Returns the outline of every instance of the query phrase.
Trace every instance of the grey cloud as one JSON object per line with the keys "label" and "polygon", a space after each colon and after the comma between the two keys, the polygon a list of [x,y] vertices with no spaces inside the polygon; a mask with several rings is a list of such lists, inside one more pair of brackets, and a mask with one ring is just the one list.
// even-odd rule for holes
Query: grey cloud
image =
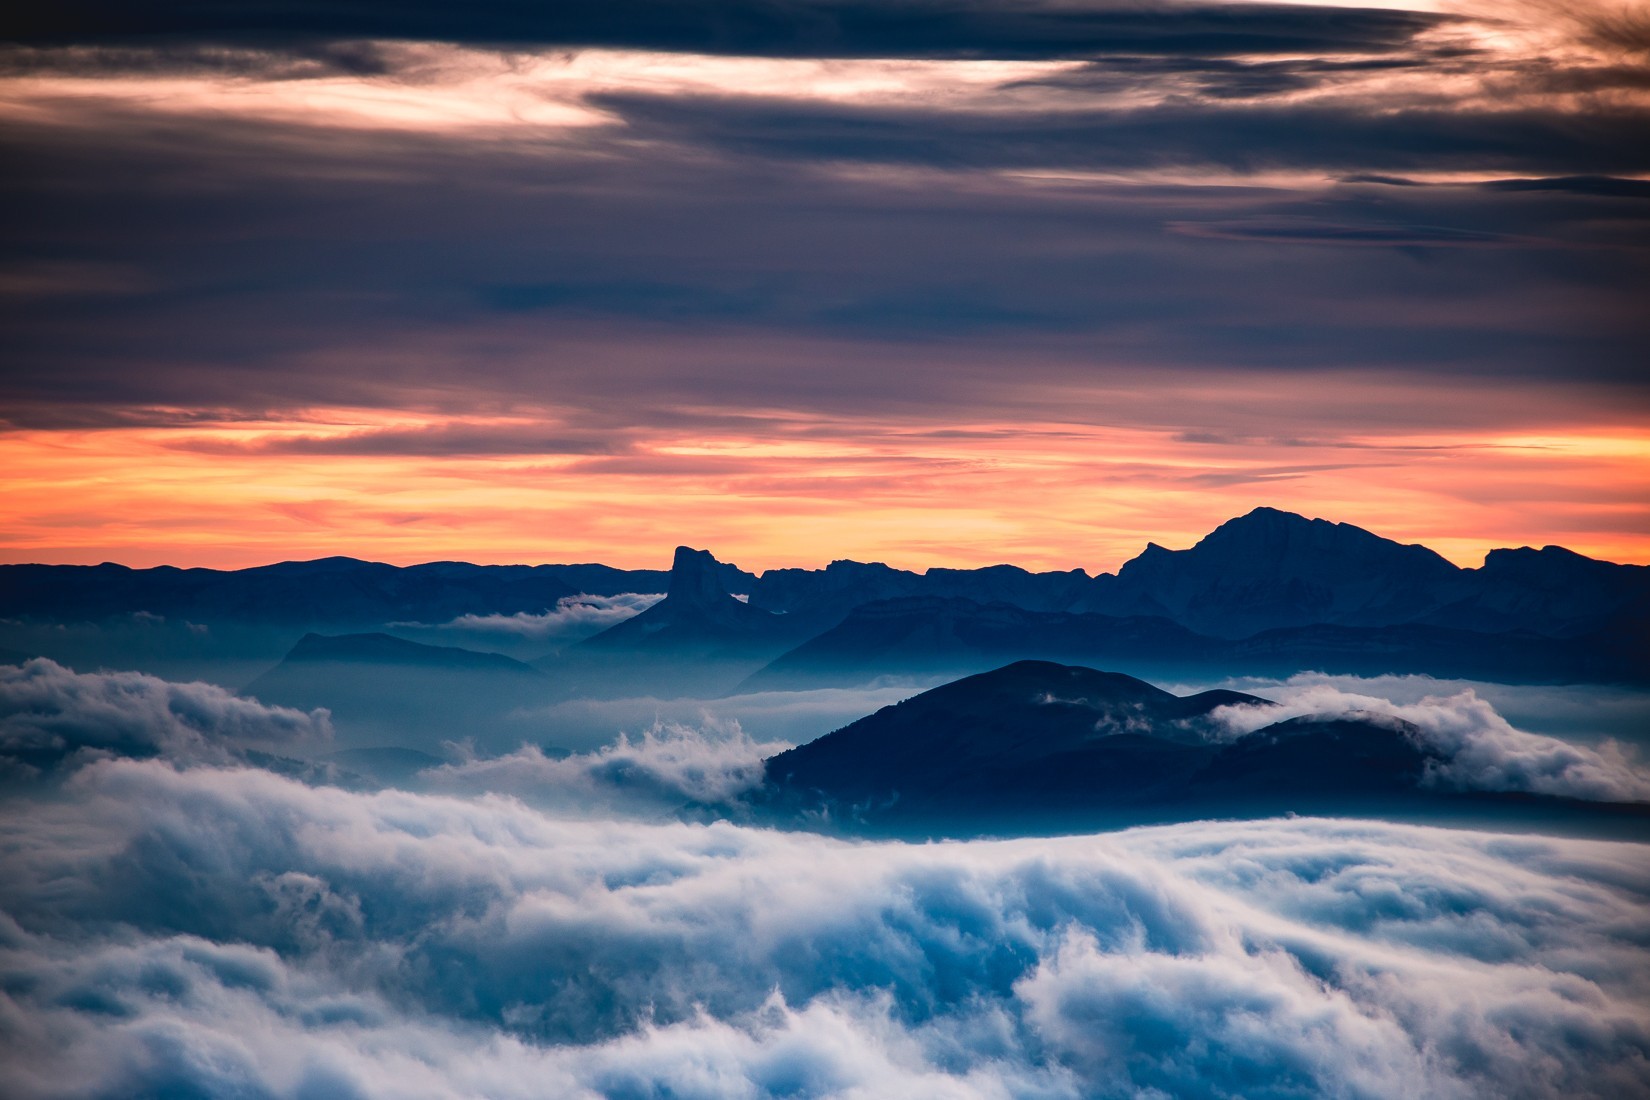
{"label": "grey cloud", "polygon": [[6,1038],[27,1037],[0,1065],[0,1089],[23,1098],[175,1091],[279,1096],[890,1095],[1101,1097],[1149,1095],[1616,1096],[1649,1089],[1650,1023],[1640,997],[1650,966],[1638,929],[1650,889],[1640,846],[1328,821],[1205,823],[1095,837],[928,845],[845,842],[738,827],[566,820],[505,800],[319,790],[256,771],[174,770],[158,762],[107,761],[80,772],[73,801],[0,805],[0,825],[28,842],[0,848],[11,919],[0,924],[0,969],[11,992]]}
{"label": "grey cloud", "polygon": [[254,80],[288,80],[321,78],[338,75],[370,76],[385,75],[397,70],[394,58],[379,45],[371,42],[316,42],[282,48],[148,42],[128,45],[75,45],[51,47],[16,45],[0,46],[0,76],[46,74],[86,76],[183,75],[208,74]]}
{"label": "grey cloud", "polygon": [[530,454],[605,455],[625,451],[627,443],[608,437],[574,435],[554,426],[540,429],[517,426],[472,425],[460,422],[422,429],[372,430],[325,436],[296,436],[254,443],[193,441],[180,447],[209,453],[300,455],[515,455]]}
{"label": "grey cloud", "polygon": [[[1427,390],[1404,416],[1487,416],[1478,383],[1530,380],[1543,391],[1524,405],[1549,410],[1559,391],[1584,407],[1643,405],[1639,296],[1650,226],[1625,180],[1644,170],[1642,113],[1625,106],[1488,110],[1454,104],[1218,103],[1186,98],[1138,111],[826,106],[797,100],[627,96],[592,101],[615,112],[613,125],[507,143],[488,133],[385,133],[61,103],[50,126],[12,121],[0,216],[24,272],[121,271],[127,293],[42,295],[1,305],[10,338],[0,405],[16,428],[185,422],[198,409],[231,419],[329,405],[408,408],[476,417],[515,405],[577,408],[541,430],[392,431],[270,445],[299,453],[590,454],[595,469],[651,471],[659,462],[632,452],[658,424],[699,427],[729,410],[785,409],[856,422],[868,407],[939,419],[1027,412],[1031,394],[1058,392],[1057,409],[1117,422],[1119,387],[1151,405],[1131,421],[1188,428],[1185,403],[1118,377],[1124,362],[1162,382],[1202,374],[1376,369]],[[1466,170],[1553,181],[1606,177],[1619,182],[1446,188],[1327,182],[1321,189],[1198,187],[1201,172],[1276,168],[1356,179]],[[1128,185],[1081,179],[1087,171],[1187,171],[1184,184]],[[1246,248],[1164,229],[1199,223],[1245,239]],[[1181,79],[1169,62],[1139,65],[1142,89]],[[1381,242],[1318,258],[1301,242]],[[1080,176],[1060,184],[1005,175],[1022,169]]]}
{"label": "grey cloud", "polygon": [[1219,54],[1386,51],[1401,48],[1418,34],[1450,19],[1422,12],[1277,4],[1067,4],[1036,2],[1008,5],[970,0],[778,0],[721,0],[683,5],[660,0],[567,0],[545,8],[487,1],[462,8],[419,1],[389,5],[361,2],[330,4],[325,10],[299,3],[233,7],[183,0],[135,8],[103,0],[77,0],[11,17],[0,34],[13,40],[50,42],[129,41],[308,43],[367,38],[564,47],[600,47],[788,57],[1034,58],[1088,56],[1106,52]]}
{"label": "grey cloud", "polygon": [[135,672],[78,673],[40,657],[17,666],[0,665],[0,773],[25,776],[69,762],[72,766],[107,757],[165,757],[170,760],[227,763],[251,752],[282,750],[311,751],[326,747],[333,733],[326,711],[305,712],[279,707],[268,707],[207,683],[175,683]]}
{"label": "grey cloud", "polygon": [[1077,69],[1011,82],[1006,88],[1051,88],[1097,92],[1120,92],[1148,85],[1172,86],[1183,95],[1201,95],[1217,100],[1237,100],[1267,97],[1312,89],[1331,84],[1347,75],[1444,67],[1444,59],[1434,51],[1408,50],[1398,56],[1365,57],[1352,60],[1306,57],[1261,61],[1210,57],[1178,56],[1109,57]]}
{"label": "grey cloud", "polygon": [[1562,176],[1560,177],[1514,179],[1490,181],[1482,185],[1487,190],[1509,192],[1553,192],[1623,198],[1650,198],[1650,180],[1599,176]]}
{"label": "grey cloud", "polygon": [[1598,108],[1578,128],[1573,112],[1554,105],[1489,110],[1406,104],[1379,111],[1369,105],[1312,103],[1235,106],[1172,104],[1134,109],[1027,112],[922,112],[897,108],[825,106],[798,102],[603,94],[591,101],[617,113],[641,133],[759,155],[961,167],[1074,167],[1128,169],[1216,165],[1240,171],[1304,167],[1338,173],[1460,170],[1630,174],[1650,170],[1650,157],[1637,139],[1647,125],[1645,109],[1627,104]]}
{"label": "grey cloud", "polygon": [[1359,225],[1330,223],[1308,219],[1257,219],[1239,221],[1171,222],[1167,226],[1171,231],[1191,236],[1225,240],[1291,244],[1363,247],[1418,248],[1500,247],[1516,244],[1524,245],[1548,243],[1510,237],[1504,234],[1434,226],[1365,224]]}
{"label": "grey cloud", "polygon": [[[1329,185],[1317,194],[1094,185],[1075,193],[1027,186],[914,192],[897,180],[837,180],[809,165],[653,154],[646,169],[620,148],[598,166],[563,154],[423,138],[282,147],[281,128],[109,120],[99,155],[31,146],[7,184],[20,236],[39,248],[99,225],[92,248],[114,263],[140,262],[166,291],[135,302],[54,300],[8,318],[13,338],[3,396],[9,419],[25,427],[146,422],[142,409],[227,410],[230,417],[316,405],[407,406],[473,415],[511,401],[551,407],[574,397],[580,430],[399,433],[289,446],[430,453],[637,443],[627,429],[692,423],[691,409],[794,409],[851,418],[871,405],[947,417],[1027,399],[1030,377],[1069,394],[1113,374],[1107,363],[1140,363],[1164,370],[1413,369],[1416,379],[1538,377],[1616,384],[1621,401],[1642,400],[1629,290],[1635,285],[1631,224],[1601,236],[1592,203],[1634,201],[1560,192],[1478,192],[1418,187],[1376,204],[1365,185]],[[1230,245],[1164,232],[1165,223],[1308,216],[1389,236],[1425,224],[1467,235],[1612,244],[1510,265],[1476,248],[1448,248],[1432,268],[1387,266],[1388,248],[1349,250],[1329,268],[1289,242],[1252,242],[1292,257],[1258,267]],[[481,288],[549,285],[566,291],[529,309],[495,309]],[[220,188],[183,206],[170,197],[180,163]],[[622,290],[626,287],[698,286],[691,301]],[[248,230],[247,204],[299,233]],[[1553,312],[1578,285],[1587,287],[1588,310]],[[965,341],[953,321],[975,316]],[[462,364],[464,388],[446,381]]]}

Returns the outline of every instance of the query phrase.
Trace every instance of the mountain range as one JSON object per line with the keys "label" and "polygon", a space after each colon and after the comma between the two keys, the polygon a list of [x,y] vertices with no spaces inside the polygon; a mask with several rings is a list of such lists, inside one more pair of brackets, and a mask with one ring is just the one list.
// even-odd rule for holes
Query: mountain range
{"label": "mountain range", "polygon": [[481,566],[447,561],[404,568],[340,557],[241,570],[0,565],[0,647],[77,663],[174,671],[166,663],[234,654],[242,666],[267,668],[310,635],[363,635],[475,617],[542,616],[567,597],[667,592],[665,599],[595,635],[530,652],[515,648],[566,695],[718,693],[866,683],[883,676],[934,677],[981,671],[1026,657],[1105,666],[1133,673],[1286,673],[1306,668],[1355,673],[1400,672],[1530,682],[1650,682],[1650,567],[1599,562],[1558,547],[1493,550],[1479,569],[1458,567],[1427,548],[1388,540],[1354,526],[1258,507],[1180,551],[1152,544],[1114,573],[1032,572],[1008,565],[914,572],[876,563],[836,561],[823,568],[747,572],[702,550],[678,547],[671,570],[621,570],[602,565]]}

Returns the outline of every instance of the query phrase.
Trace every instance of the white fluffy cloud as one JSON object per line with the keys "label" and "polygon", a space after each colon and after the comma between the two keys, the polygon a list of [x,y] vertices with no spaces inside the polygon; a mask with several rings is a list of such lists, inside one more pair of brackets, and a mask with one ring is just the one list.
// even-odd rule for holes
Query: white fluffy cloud
{"label": "white fluffy cloud", "polygon": [[1267,688],[1266,695],[1278,705],[1223,707],[1212,715],[1234,738],[1292,717],[1376,716],[1409,722],[1444,761],[1432,771],[1432,782],[1468,789],[1518,791],[1607,801],[1650,801],[1650,775],[1620,743],[1607,738],[1594,747],[1518,730],[1470,687],[1449,695],[1425,695],[1406,703],[1348,690],[1332,682],[1307,678]]}
{"label": "white fluffy cloud", "polygon": [[390,624],[395,627],[448,631],[481,635],[497,635],[512,639],[543,643],[569,641],[590,636],[638,614],[664,598],[664,593],[626,593],[609,596],[583,594],[559,599],[555,607],[539,613],[518,612],[510,615],[493,614],[485,615],[466,614],[442,624],[400,623]]}
{"label": "white fluffy cloud", "polygon": [[1195,824],[1088,837],[932,844],[852,842],[736,826],[565,818],[496,794],[460,796],[313,788],[257,769],[172,768],[163,761],[101,760],[79,770],[59,796],[31,793],[0,805],[0,880],[7,884],[0,938],[0,1093],[21,1098],[171,1094],[273,1097],[1074,1097],[1607,1097],[1650,1093],[1650,956],[1642,932],[1650,895],[1650,859],[1640,845],[1314,820]]}
{"label": "white fluffy cloud", "polygon": [[687,802],[722,804],[732,801],[764,781],[764,760],[791,747],[787,742],[758,742],[746,734],[736,721],[692,727],[672,722],[658,722],[635,738],[621,733],[615,742],[588,752],[554,758],[532,744],[499,758],[467,755],[460,761],[425,771],[420,777],[437,790],[508,793],[534,803],[569,810],[635,808],[669,811]]}
{"label": "white fluffy cloud", "polygon": [[206,683],[176,683],[135,672],[77,673],[42,657],[17,666],[0,666],[0,769],[14,774],[32,772],[68,759],[79,761],[105,756],[165,756],[173,760],[227,762],[246,752],[321,748],[332,736],[326,711],[307,712],[266,706]]}
{"label": "white fluffy cloud", "polygon": [[763,692],[716,698],[679,698],[637,697],[613,699],[574,699],[520,713],[518,730],[569,748],[596,748],[609,742],[618,730],[638,731],[662,724],[715,729],[736,724],[758,740],[796,744],[808,741],[927,689],[929,682],[904,682],[863,688],[831,688],[789,692]]}

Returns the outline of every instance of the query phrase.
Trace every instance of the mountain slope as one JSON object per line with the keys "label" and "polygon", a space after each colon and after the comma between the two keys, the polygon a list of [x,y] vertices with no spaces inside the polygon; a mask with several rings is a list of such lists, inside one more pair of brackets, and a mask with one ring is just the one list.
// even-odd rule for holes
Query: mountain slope
{"label": "mountain slope", "polygon": [[[940,686],[768,760],[760,806],[781,817],[798,814],[851,830],[936,832],[953,835],[1073,830],[1214,816],[1268,816],[1287,812],[1445,814],[1540,811],[1595,821],[1625,812],[1621,807],[1534,796],[1443,790],[1424,783],[1430,768],[1444,760],[1412,724],[1391,718],[1355,715],[1293,718],[1235,737],[1220,723],[1220,707],[1266,707],[1265,700],[1228,691],[1180,698],[1131,677],[1045,662],[1026,661]],[[1642,820],[1645,806],[1625,809]]]}
{"label": "mountain slope", "polygon": [[1124,565],[1115,578],[1105,578],[1082,609],[1117,614],[1164,615],[1195,631],[1220,637],[1241,638],[1262,630],[1320,623],[1369,626],[1408,622],[1466,594],[1468,585],[1462,570],[1425,547],[1396,543],[1349,524],[1312,519],[1270,508],[1258,508],[1244,516],[1225,522],[1188,550],[1173,551],[1151,543],[1144,552]]}

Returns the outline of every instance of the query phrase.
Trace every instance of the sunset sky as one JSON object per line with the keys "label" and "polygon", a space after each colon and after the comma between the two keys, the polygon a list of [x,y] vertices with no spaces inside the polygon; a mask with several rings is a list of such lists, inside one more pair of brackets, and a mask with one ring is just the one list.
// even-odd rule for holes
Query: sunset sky
{"label": "sunset sky", "polygon": [[590,561],[659,568],[682,541],[754,569],[853,558],[898,564],[1114,569],[1150,540],[1178,547],[1260,504],[1354,523],[1476,566],[1491,546],[1559,544],[1616,561],[1650,562],[1650,15],[1636,3],[1322,4],[796,0],[270,3],[65,3],[0,21],[0,312],[0,561],[238,566],[340,553],[386,561]]}

